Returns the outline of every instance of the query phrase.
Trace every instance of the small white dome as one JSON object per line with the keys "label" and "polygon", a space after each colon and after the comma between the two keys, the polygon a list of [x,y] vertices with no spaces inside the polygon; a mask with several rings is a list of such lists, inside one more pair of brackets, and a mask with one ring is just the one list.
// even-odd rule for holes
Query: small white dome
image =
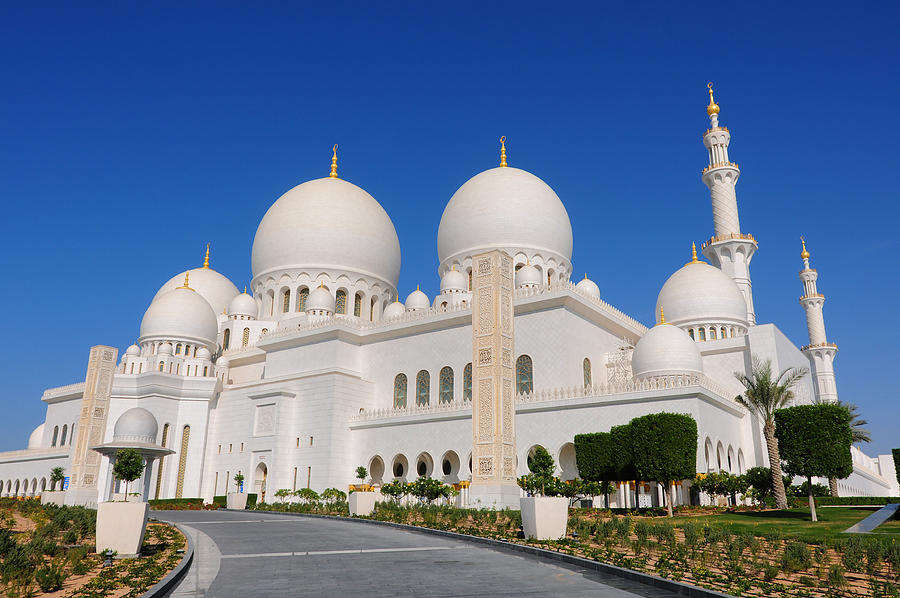
{"label": "small white dome", "polygon": [[41,448],[42,442],[43,440],[44,424],[41,424],[33,430],[29,437],[27,445],[27,449],[37,449]]}
{"label": "small white dome", "polygon": [[688,264],[673,273],[663,286],[658,296],[655,312],[658,320],[660,308],[664,309],[666,322],[680,326],[699,323],[718,322],[737,323],[744,327],[748,326],[747,313],[747,305],[741,292],[731,278],[719,269],[699,260]]}
{"label": "small white dome", "polygon": [[157,297],[146,311],[141,323],[139,343],[152,339],[176,339],[202,343],[211,346],[215,346],[218,332],[218,322],[215,314],[207,301],[191,288],[181,287]]}
{"label": "small white dome", "polygon": [[701,355],[696,343],[692,340],[686,332],[675,326],[667,323],[657,325],[646,332],[639,340],[633,352],[632,359],[632,370],[635,377],[640,378],[680,374],[699,374],[703,372]]}
{"label": "small white dome", "polygon": [[430,308],[431,304],[426,294],[417,288],[417,289],[408,295],[405,304],[405,309],[408,311],[415,311],[426,310]]}
{"label": "small white dome", "polygon": [[575,286],[576,291],[578,291],[590,297],[600,299],[600,290],[597,284],[585,276],[583,280],[579,281]]}
{"label": "small white dome", "polygon": [[541,286],[543,281],[541,273],[536,267],[529,264],[526,264],[517,270],[515,276],[515,283],[517,288],[522,287],[528,287]]}
{"label": "small white dome", "polygon": [[126,353],[127,356],[140,356],[141,351],[137,344],[133,344],[127,348]]}
{"label": "small white dome", "polygon": [[567,263],[571,260],[573,238],[571,224],[565,207],[554,191],[538,177],[521,169],[509,167],[498,167],[477,174],[461,186],[451,198],[442,215],[438,233],[438,255],[442,264],[450,258],[460,260],[475,254],[494,249],[502,249],[513,255],[520,251],[531,257],[539,253],[545,258],[554,257]]}
{"label": "small white dome", "polygon": [[388,320],[396,318],[403,315],[406,311],[404,304],[399,302],[400,301],[395,301],[387,306],[384,311],[381,318],[383,320]]}
{"label": "small white dome", "polygon": [[252,273],[256,277],[283,270],[302,268],[347,270],[380,279],[395,287],[399,276],[401,260],[399,241],[391,219],[379,203],[363,189],[342,179],[327,177],[306,182],[287,191],[269,208],[257,229],[252,248]]}
{"label": "small white dome", "polygon": [[307,299],[306,309],[308,312],[313,311],[325,311],[330,313],[334,313],[335,305],[335,299],[326,286],[319,286],[310,293]]}
{"label": "small white dome", "polygon": [[229,304],[227,311],[228,316],[247,316],[253,319],[258,318],[258,307],[256,302],[249,293],[243,292],[234,297]]}
{"label": "small white dome", "polygon": [[205,360],[211,360],[211,352],[205,347],[201,347],[197,353],[197,358]]}
{"label": "small white dome", "polygon": [[[239,292],[236,286],[227,278],[223,275],[210,268],[201,267],[189,270],[189,286],[207,301],[215,314],[221,314],[229,303]],[[153,302],[162,295],[184,285],[185,272],[181,272],[170,279],[161,287],[154,297]]]}
{"label": "small white dome", "polygon": [[217,367],[224,368],[228,368],[230,364],[230,362],[228,358],[224,356],[220,356],[216,361],[215,363]]}
{"label": "small white dome", "polygon": [[452,269],[445,273],[441,280],[440,287],[441,293],[464,292],[468,291],[468,281],[466,275],[454,269]]}
{"label": "small white dome", "polygon": [[115,424],[113,434],[113,441],[122,442],[137,442],[155,444],[158,430],[158,424],[154,416],[147,409],[136,407],[125,411],[118,419]]}
{"label": "small white dome", "polygon": [[169,343],[163,343],[159,348],[158,353],[161,355],[173,355],[173,346]]}

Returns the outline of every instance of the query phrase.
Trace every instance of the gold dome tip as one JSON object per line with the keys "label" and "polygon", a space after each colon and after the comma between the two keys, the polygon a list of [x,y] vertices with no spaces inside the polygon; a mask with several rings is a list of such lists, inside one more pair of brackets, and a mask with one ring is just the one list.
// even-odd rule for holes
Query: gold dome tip
{"label": "gold dome tip", "polygon": [[337,169],[337,156],[336,152],[339,144],[334,144],[333,149],[333,154],[331,166],[331,171],[329,175],[330,178],[338,178]]}
{"label": "gold dome tip", "polygon": [[202,268],[209,269],[209,261],[210,245],[211,244],[207,243],[205,255],[203,264]]}
{"label": "gold dome tip", "polygon": [[189,271],[185,271],[185,278],[183,286],[179,288],[181,288],[193,290],[189,285]]}
{"label": "gold dome tip", "polygon": [[708,87],[710,99],[710,103],[707,107],[707,113],[711,116],[715,114],[718,114],[720,110],[719,105],[715,103],[713,95],[713,83],[709,81]]}
{"label": "gold dome tip", "polygon": [[805,243],[805,239],[801,236],[802,249],[801,256],[802,259],[807,260],[810,258],[810,254],[807,249]]}
{"label": "gold dome tip", "polygon": [[664,311],[662,307],[660,307],[660,314],[659,312],[660,319],[659,324],[666,324],[664,313]]}
{"label": "gold dome tip", "polygon": [[692,242],[692,257],[691,261],[686,264],[687,265],[702,263],[698,258],[696,248],[696,244]]}
{"label": "gold dome tip", "polygon": [[247,287],[245,284],[244,289],[243,293],[244,292],[245,295],[247,292]]}
{"label": "gold dome tip", "polygon": [[502,135],[500,139],[501,147],[501,154],[500,167],[508,167],[506,151],[505,144],[506,137]]}

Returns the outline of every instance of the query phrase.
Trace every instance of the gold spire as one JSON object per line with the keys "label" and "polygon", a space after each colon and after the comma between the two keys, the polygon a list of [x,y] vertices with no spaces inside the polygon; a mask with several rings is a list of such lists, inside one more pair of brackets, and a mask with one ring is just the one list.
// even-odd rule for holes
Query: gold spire
{"label": "gold spire", "polygon": [[810,254],[807,249],[805,244],[805,240],[803,236],[801,236],[802,249],[801,258],[805,260],[807,260],[810,258]]}
{"label": "gold spire", "polygon": [[696,248],[696,244],[692,242],[692,257],[691,261],[686,264],[687,265],[702,263],[698,258]]}
{"label": "gold spire", "polygon": [[584,275],[584,280],[588,280],[586,279],[588,278],[586,272]]}
{"label": "gold spire", "polygon": [[416,291],[419,291],[420,290],[419,285],[420,284],[417,284],[417,288]]}
{"label": "gold spire", "polygon": [[193,290],[189,285],[189,271],[185,271],[185,278],[183,286],[178,288],[183,288]]}
{"label": "gold spire", "polygon": [[210,245],[211,244],[207,243],[206,249],[203,266],[202,267],[206,269],[209,269],[209,261]]}
{"label": "gold spire", "polygon": [[502,136],[500,139],[501,147],[501,152],[500,167],[508,167],[505,144],[506,137]]}
{"label": "gold spire", "polygon": [[337,152],[338,144],[334,144],[333,149],[333,154],[331,166],[331,171],[329,177],[332,178],[338,178],[337,169]]}
{"label": "gold spire", "polygon": [[659,313],[660,319],[659,324],[666,324],[665,318],[664,315],[664,311],[662,307],[660,307],[660,315]]}
{"label": "gold spire", "polygon": [[244,289],[243,293],[244,292],[245,295],[247,292],[247,287],[245,284]]}
{"label": "gold spire", "polygon": [[713,95],[713,83],[709,81],[708,86],[710,99],[710,103],[707,107],[707,111],[708,115],[718,114],[720,110],[719,106],[715,103]]}

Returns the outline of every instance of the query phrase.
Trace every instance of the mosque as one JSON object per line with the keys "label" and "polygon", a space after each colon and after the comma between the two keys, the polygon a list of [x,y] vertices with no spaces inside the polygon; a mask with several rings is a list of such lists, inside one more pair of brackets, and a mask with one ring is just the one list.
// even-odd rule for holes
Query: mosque
{"label": "mosque", "polygon": [[[208,246],[203,266],[176,274],[161,286],[143,315],[136,343],[124,349],[92,347],[85,381],[43,391],[46,417],[32,432],[26,449],[0,453],[0,496],[33,496],[50,487],[50,470],[58,465],[65,470],[66,503],[91,505],[120,493],[109,462],[118,448],[136,446],[150,462],[139,487],[145,498],[212,497],[236,491],[234,474],[242,473],[246,490],[269,500],[277,489],[348,487],[358,465],[368,468],[371,484],[428,475],[465,488],[473,473],[473,256],[499,249],[511,258],[515,267],[512,308],[515,339],[510,371],[514,371],[515,473],[525,474],[529,453],[540,444],[554,456],[565,480],[577,476],[573,439],[577,433],[608,430],[637,416],[664,411],[690,414],[698,423],[697,471],[742,471],[768,462],[760,421],[733,400],[743,389],[733,373],[750,371],[752,356],[771,360],[774,371],[801,366],[810,372],[795,389],[797,403],[838,400],[833,365],[838,346],[827,339],[816,271],[803,243],[801,281],[810,344],[798,348],[774,324],[756,321],[749,265],[759,245],[755,236],[741,231],[735,188],[741,171],[729,156],[730,131],[720,124],[711,84],[707,109],[710,125],[702,137],[709,160],[701,175],[712,199],[714,232],[663,285],[656,300],[656,324],[650,328],[604,301],[597,284],[587,278],[572,282],[573,231],[566,207],[550,186],[535,175],[508,165],[502,137],[500,165],[473,176],[450,198],[437,229],[440,293],[432,298],[417,288],[399,303],[400,244],[389,214],[365,189],[338,177],[336,145],[329,176],[293,187],[273,203],[258,226],[251,250],[252,279],[243,292],[210,266]],[[842,495],[900,495],[891,455],[872,457],[853,447],[854,473],[838,484]],[[657,503],[657,490],[639,482],[623,485],[614,500],[619,506]],[[692,500],[685,487],[679,487],[678,501]]]}

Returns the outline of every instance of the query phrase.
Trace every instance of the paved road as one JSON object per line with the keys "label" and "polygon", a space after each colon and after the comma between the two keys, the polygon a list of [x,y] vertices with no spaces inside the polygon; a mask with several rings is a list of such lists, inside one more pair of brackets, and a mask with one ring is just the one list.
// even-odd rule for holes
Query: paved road
{"label": "paved road", "polygon": [[195,563],[172,596],[178,598],[205,596],[213,598],[256,598],[298,596],[364,596],[368,597],[389,596],[561,596],[572,597],[641,596],[651,598],[670,598],[674,593],[573,566],[551,563],[478,544],[360,522],[286,516],[268,512],[174,511],[153,513],[157,518],[185,525],[195,544]]}

